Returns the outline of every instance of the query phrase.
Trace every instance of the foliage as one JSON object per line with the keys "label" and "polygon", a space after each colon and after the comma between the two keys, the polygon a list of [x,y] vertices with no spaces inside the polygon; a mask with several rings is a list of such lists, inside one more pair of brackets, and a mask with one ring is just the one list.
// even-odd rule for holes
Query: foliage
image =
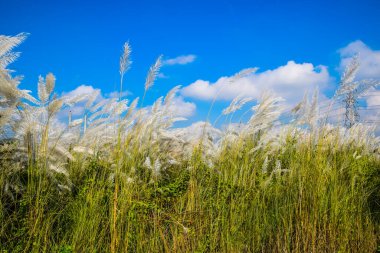
{"label": "foliage", "polygon": [[[54,94],[55,78],[51,73],[38,81],[38,99],[18,87],[20,78],[12,76],[6,68],[18,55],[10,51],[25,38],[25,33],[14,37],[0,36],[0,134],[0,251],[11,252],[375,252],[379,245],[380,175],[379,139],[374,135],[374,127],[357,124],[348,129],[337,125],[325,124],[318,113],[318,92],[314,93],[311,103],[306,98],[293,109],[295,119],[287,124],[279,122],[282,100],[266,92],[252,109],[253,113],[248,122],[239,125],[231,123],[223,132],[206,122],[197,123],[187,128],[172,128],[173,123],[182,119],[175,116],[171,108],[173,99],[179,87],[173,88],[165,98],[160,98],[150,107],[138,107],[138,98],[131,103],[121,98],[98,100],[98,93],[75,97],[60,97]],[[68,125],[59,120],[60,113],[82,101],[85,105],[82,118],[72,119],[70,114]],[[130,64],[130,45],[125,43],[120,61],[121,93],[123,88],[123,77]],[[161,55],[148,72],[144,95],[153,84],[161,64]],[[226,115],[233,113],[253,99],[238,97],[222,113]],[[346,80],[342,89],[348,89],[354,72],[347,70],[342,80]]]}

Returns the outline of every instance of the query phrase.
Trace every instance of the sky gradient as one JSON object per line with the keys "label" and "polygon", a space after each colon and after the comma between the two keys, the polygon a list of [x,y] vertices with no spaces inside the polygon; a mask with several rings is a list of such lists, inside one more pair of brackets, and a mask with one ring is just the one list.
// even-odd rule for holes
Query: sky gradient
{"label": "sky gradient", "polygon": [[0,34],[15,35],[21,32],[31,33],[29,37],[17,50],[22,52],[20,59],[9,67],[25,77],[20,87],[35,91],[38,77],[52,71],[57,78],[57,93],[67,93],[82,85],[101,90],[104,98],[119,88],[118,64],[123,43],[128,40],[132,47],[132,66],[125,76],[125,89],[131,93],[130,97],[142,96],[146,73],[159,55],[163,54],[167,64],[162,67],[160,76],[147,96],[146,103],[150,103],[179,83],[183,86],[176,101],[183,112],[188,110],[185,116],[198,120],[205,120],[213,93],[219,87],[225,86],[223,77],[229,77],[247,67],[260,67],[256,75],[237,84],[220,96],[221,102],[217,103],[213,114],[214,118],[231,98],[230,94],[246,93],[256,99],[263,90],[271,89],[288,99],[291,103],[303,96],[305,90],[312,92],[317,85],[321,91],[327,97],[333,93],[339,73],[349,57],[359,50],[371,73],[359,73],[365,78],[380,78],[380,36],[380,1],[244,1],[240,0],[196,1],[179,0],[173,1],[50,1],[0,0],[3,11],[0,17]]}

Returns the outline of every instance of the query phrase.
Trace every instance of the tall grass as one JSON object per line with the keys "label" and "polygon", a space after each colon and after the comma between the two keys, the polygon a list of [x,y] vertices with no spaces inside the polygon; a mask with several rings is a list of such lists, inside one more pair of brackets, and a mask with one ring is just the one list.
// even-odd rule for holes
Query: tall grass
{"label": "tall grass", "polygon": [[[1,117],[0,176],[0,250],[7,252],[377,252],[379,243],[380,175],[379,139],[374,135],[374,127],[356,124],[349,128],[329,124],[319,115],[317,91],[309,103],[307,97],[293,109],[294,120],[287,124],[279,122],[282,107],[280,99],[266,92],[254,107],[252,117],[245,124],[234,124],[230,116],[230,125],[222,131],[205,122],[194,124],[187,128],[172,128],[173,123],[183,119],[175,117],[172,107],[172,101],[179,87],[175,87],[165,98],[160,98],[150,107],[138,106],[138,98],[131,103],[121,98],[98,101],[97,93],[76,97],[59,97],[54,94],[55,77],[51,74],[39,79],[37,99],[18,87],[19,77],[13,77],[6,67],[17,57],[11,50],[23,40],[25,34],[13,37],[1,36],[0,41],[0,98]],[[336,99],[360,85],[353,81],[356,65],[352,64],[346,71]],[[59,120],[59,113],[79,102],[84,105],[83,117],[69,120],[68,126]],[[125,44],[120,62],[120,95],[123,90],[123,77],[129,65],[130,44]],[[231,115],[252,99],[239,97],[223,111],[224,115]],[[149,71],[144,96],[152,85],[160,65],[161,56]]]}

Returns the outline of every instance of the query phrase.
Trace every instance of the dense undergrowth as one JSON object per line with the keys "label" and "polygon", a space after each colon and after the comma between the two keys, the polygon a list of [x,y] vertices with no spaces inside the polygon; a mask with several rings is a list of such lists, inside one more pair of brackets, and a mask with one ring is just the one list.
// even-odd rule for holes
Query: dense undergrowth
{"label": "dense undergrowth", "polygon": [[[1,105],[0,186],[0,250],[7,252],[377,252],[379,243],[380,205],[380,172],[379,139],[374,136],[374,127],[355,124],[349,128],[326,124],[318,115],[316,94],[310,103],[306,99],[293,110],[295,120],[287,124],[277,124],[281,109],[280,100],[265,94],[255,107],[253,116],[244,124],[232,124],[224,131],[216,130],[207,122],[183,129],[172,128],[171,124],[177,119],[170,108],[171,100],[178,88],[173,89],[164,100],[160,99],[150,108],[139,106],[136,99],[130,106],[123,98],[97,102],[93,95],[80,98],[58,98],[53,95],[54,76],[48,75],[46,80],[40,79],[38,98],[33,98],[25,91],[17,89],[18,81],[4,67],[12,60],[10,50],[24,39],[21,35],[17,37],[2,37],[1,79],[0,86]],[[58,123],[58,112],[80,100],[86,100],[84,118],[71,120],[68,126]],[[342,95],[351,87],[356,65],[352,64],[342,77],[342,85],[337,94]],[[129,47],[126,43],[121,61],[121,88],[128,63]],[[149,71],[145,91],[152,85],[160,64],[159,59]],[[236,99],[225,113],[233,112],[247,102]]]}

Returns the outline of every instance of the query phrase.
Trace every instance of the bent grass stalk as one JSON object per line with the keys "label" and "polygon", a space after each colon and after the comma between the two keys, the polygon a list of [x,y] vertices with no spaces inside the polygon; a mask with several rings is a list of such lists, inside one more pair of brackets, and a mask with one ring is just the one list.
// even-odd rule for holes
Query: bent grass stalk
{"label": "bent grass stalk", "polygon": [[[84,123],[61,128],[56,124],[57,114],[64,109],[53,110],[50,104],[59,99],[51,95],[54,87],[53,76],[46,76],[46,87],[41,79],[39,102],[34,105],[25,102],[12,77],[0,67],[0,96],[13,102],[0,102],[1,109],[13,108],[17,103],[16,116],[2,126],[0,130],[14,131],[13,146],[1,138],[0,153],[0,250],[16,252],[375,252],[379,244],[379,207],[377,203],[380,178],[379,140],[375,138],[372,127],[356,124],[351,129],[322,123],[316,126],[313,121],[314,110],[301,116],[309,119],[309,123],[273,124],[279,119],[277,99],[265,95],[260,102],[263,107],[255,106],[256,114],[230,137],[221,134],[209,125],[202,125],[198,128],[171,128],[170,99],[179,88],[174,89],[162,106],[162,100],[157,100],[153,111],[142,107],[144,98],[138,110],[136,99],[126,113],[121,103],[125,70],[121,72],[119,99],[92,106],[96,96],[88,96],[89,103],[85,106]],[[128,62],[129,55],[121,59],[121,71]],[[59,146],[68,150],[67,156],[57,151]],[[149,73],[158,71],[155,63]],[[39,119],[32,118],[33,113],[39,113]],[[233,113],[227,120],[233,125]],[[144,97],[151,83],[144,88]]]}

